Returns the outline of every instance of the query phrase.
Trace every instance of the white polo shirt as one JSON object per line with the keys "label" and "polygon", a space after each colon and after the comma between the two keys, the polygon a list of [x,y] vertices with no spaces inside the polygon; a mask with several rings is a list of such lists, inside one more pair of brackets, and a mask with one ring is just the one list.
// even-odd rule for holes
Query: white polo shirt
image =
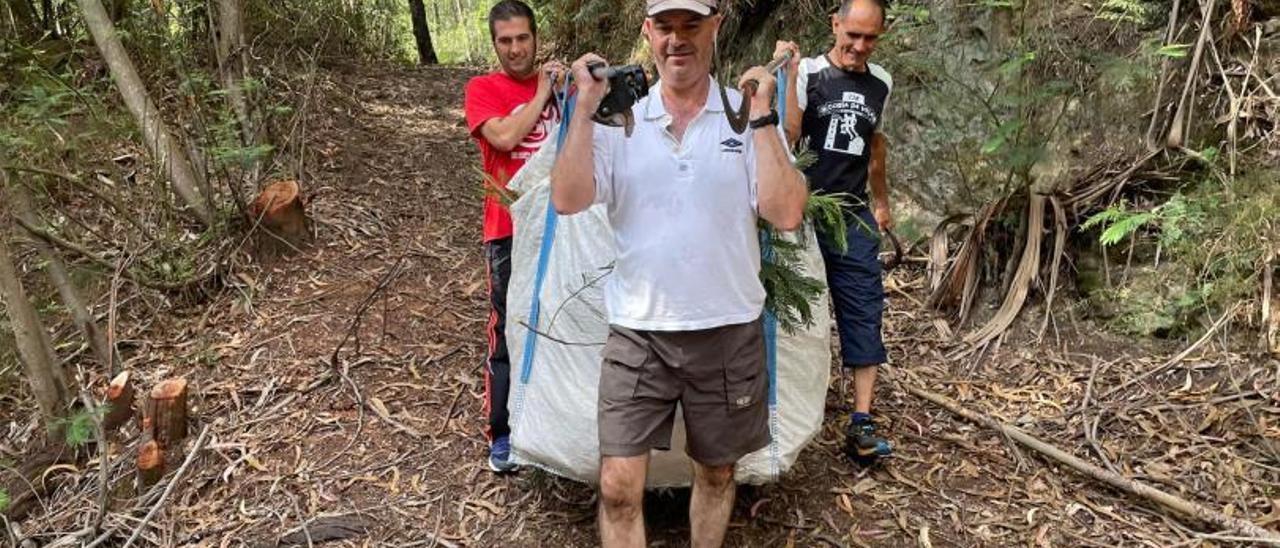
{"label": "white polo shirt", "polygon": [[[680,142],[667,129],[673,120],[664,108],[660,83],[650,89],[648,96],[634,106],[635,128],[630,138],[620,129],[597,124],[593,135],[595,202],[606,204],[618,254],[613,273],[608,277],[604,293],[609,323],[633,329],[657,331],[689,331],[749,322],[761,316],[766,293],[759,279],[760,253],[757,220],[756,158],[750,128],[740,136],[729,127],[714,79],[703,111],[690,122]],[[729,91],[731,105],[740,105],[740,93]]]}

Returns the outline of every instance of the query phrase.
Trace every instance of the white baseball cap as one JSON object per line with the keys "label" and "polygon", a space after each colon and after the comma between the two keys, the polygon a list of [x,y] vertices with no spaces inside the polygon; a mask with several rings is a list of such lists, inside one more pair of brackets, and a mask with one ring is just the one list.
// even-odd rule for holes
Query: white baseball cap
{"label": "white baseball cap", "polygon": [[662,12],[676,10],[685,10],[694,12],[704,16],[709,15],[717,10],[717,0],[647,0],[647,15],[652,16]]}

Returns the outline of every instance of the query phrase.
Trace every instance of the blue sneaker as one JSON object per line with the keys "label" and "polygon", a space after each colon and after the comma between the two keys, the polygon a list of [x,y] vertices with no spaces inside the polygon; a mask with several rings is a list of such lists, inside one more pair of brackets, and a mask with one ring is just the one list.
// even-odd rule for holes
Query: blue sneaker
{"label": "blue sneaker", "polygon": [[875,425],[869,419],[850,423],[846,435],[845,453],[856,462],[865,465],[871,464],[883,457],[889,457],[892,453],[892,446],[887,440],[877,435]]}
{"label": "blue sneaker", "polygon": [[490,447],[488,461],[488,465],[491,470],[496,473],[509,473],[517,471],[519,467],[517,464],[510,460],[510,441],[508,436],[500,436],[493,441]]}

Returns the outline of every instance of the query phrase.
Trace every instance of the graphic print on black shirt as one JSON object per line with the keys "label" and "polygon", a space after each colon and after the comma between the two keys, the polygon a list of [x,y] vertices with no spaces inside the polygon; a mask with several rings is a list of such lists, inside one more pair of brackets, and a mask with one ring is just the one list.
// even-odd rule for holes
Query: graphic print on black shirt
{"label": "graphic print on black shirt", "polygon": [[867,180],[872,136],[879,126],[892,88],[892,80],[887,71],[873,63],[868,63],[868,70],[864,72],[845,71],[834,66],[823,56],[801,59],[797,81],[798,103],[802,113],[801,137],[808,139],[808,148],[817,155],[817,160],[805,170],[812,190],[822,193],[847,193],[853,196],[850,206],[867,204]]}

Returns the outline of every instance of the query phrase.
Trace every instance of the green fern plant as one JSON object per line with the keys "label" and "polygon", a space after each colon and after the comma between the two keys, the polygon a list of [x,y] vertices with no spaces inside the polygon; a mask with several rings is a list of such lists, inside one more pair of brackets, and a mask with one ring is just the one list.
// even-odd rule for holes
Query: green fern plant
{"label": "green fern plant", "polygon": [[1096,227],[1102,227],[1102,232],[1098,241],[1105,246],[1110,246],[1120,242],[1134,233],[1139,229],[1156,219],[1155,213],[1151,211],[1130,211],[1127,206],[1127,202],[1121,201],[1092,216],[1081,225],[1080,230],[1085,231],[1090,230]]}
{"label": "green fern plant", "polygon": [[1149,22],[1151,10],[1145,3],[1138,0],[1103,0],[1095,17],[1102,20],[1131,23],[1140,26],[1145,25]]}
{"label": "green fern plant", "polygon": [[10,496],[6,490],[0,488],[0,513],[4,513],[8,508],[11,502]]}
{"label": "green fern plant", "polygon": [[1126,201],[1119,202],[1092,216],[1081,225],[1081,230],[1086,231],[1098,227],[1103,228],[1098,241],[1105,246],[1112,246],[1130,237],[1144,227],[1151,226],[1160,229],[1159,241],[1162,246],[1167,248],[1178,244],[1184,240],[1191,225],[1198,225],[1203,215],[1183,194],[1178,193],[1161,205],[1146,211],[1130,211]]}
{"label": "green fern plant", "polygon": [[72,448],[79,448],[84,446],[93,438],[97,423],[105,414],[107,408],[101,407],[75,412],[69,417],[60,420],[65,443]]}

